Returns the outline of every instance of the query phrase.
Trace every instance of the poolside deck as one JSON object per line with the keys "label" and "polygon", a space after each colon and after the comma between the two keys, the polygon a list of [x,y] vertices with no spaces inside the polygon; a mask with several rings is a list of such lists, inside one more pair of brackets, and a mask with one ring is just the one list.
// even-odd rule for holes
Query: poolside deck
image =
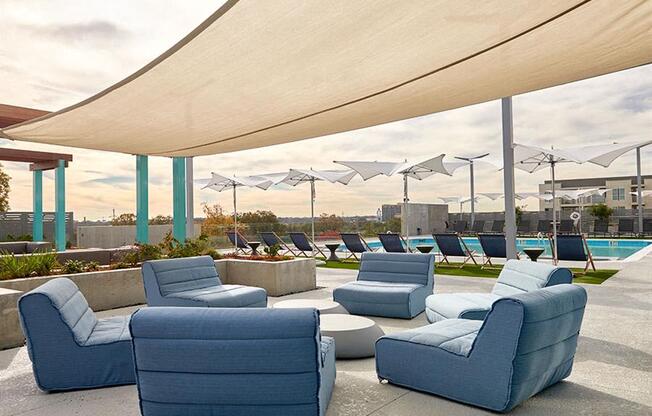
{"label": "poolside deck", "polygon": [[[547,415],[579,414],[596,415],[633,415],[652,414],[652,401],[649,396],[652,389],[652,253],[641,260],[626,264],[620,272],[600,286],[586,285],[589,298],[573,372],[567,380],[548,389],[518,407],[510,414]],[[77,415],[139,415],[136,386],[128,386],[55,394],[45,394],[36,389],[25,347],[0,351],[0,415],[46,415],[50,416]],[[474,415],[491,413],[436,397],[381,383],[376,379],[374,358],[358,360],[337,361],[338,376],[328,415],[371,415],[378,416],[401,415]],[[283,298],[329,298],[334,287],[355,278],[355,272],[344,270],[318,269],[318,284],[322,289]],[[436,292],[477,291],[489,291],[494,281],[490,279],[436,276]],[[374,318],[387,333],[426,324],[423,314],[410,321],[380,318]],[[134,307],[99,313],[103,316],[131,313]],[[271,304],[282,298],[271,298]]]}

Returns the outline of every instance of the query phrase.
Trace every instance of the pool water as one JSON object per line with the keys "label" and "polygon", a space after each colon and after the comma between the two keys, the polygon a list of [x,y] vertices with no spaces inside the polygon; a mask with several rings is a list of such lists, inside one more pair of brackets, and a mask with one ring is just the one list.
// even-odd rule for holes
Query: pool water
{"label": "pool water", "polygon": [[[588,239],[587,242],[592,254],[594,258],[624,259],[628,257],[651,244],[651,241],[641,240],[594,239]],[[543,256],[551,256],[551,251],[548,239],[528,238],[517,238],[517,248],[520,252],[525,248],[541,247],[545,249]],[[432,237],[417,238],[412,236],[409,241],[410,247],[414,248],[418,245],[436,245]],[[478,240],[476,237],[464,237],[463,240],[469,249],[482,254],[482,249]],[[383,246],[379,241],[368,241],[370,247],[375,248]],[[343,245],[340,249],[344,249]]]}

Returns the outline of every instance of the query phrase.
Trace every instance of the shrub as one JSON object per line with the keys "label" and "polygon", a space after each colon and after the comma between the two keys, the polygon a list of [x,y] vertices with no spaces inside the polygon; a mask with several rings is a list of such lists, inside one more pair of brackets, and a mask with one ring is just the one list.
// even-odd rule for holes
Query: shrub
{"label": "shrub", "polygon": [[279,252],[281,249],[280,245],[276,244],[273,245],[268,247],[266,247],[264,248],[264,252],[270,257],[275,257],[279,255]]}
{"label": "shrub", "polygon": [[589,207],[589,212],[595,217],[602,220],[608,220],[609,218],[613,213],[613,209],[604,204],[597,204]]}
{"label": "shrub", "polygon": [[87,272],[95,271],[99,270],[99,263],[93,261],[87,262],[80,260],[67,260],[61,267],[62,272],[66,274],[73,274]]}
{"label": "shrub", "polygon": [[52,270],[58,266],[56,253],[35,253],[28,255],[15,256],[15,254],[1,253],[0,260],[0,280],[30,277],[31,276],[46,276],[50,274]]}

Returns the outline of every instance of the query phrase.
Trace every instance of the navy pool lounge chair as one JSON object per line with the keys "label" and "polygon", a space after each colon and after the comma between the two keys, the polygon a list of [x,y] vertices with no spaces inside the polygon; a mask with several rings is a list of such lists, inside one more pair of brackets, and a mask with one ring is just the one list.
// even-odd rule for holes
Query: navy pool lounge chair
{"label": "navy pool lounge chair", "polygon": [[[587,242],[583,235],[579,234],[566,234],[557,236],[557,261],[561,260],[572,261],[580,261],[585,262],[584,273],[591,267],[594,271],[596,270],[592,256]],[[552,248],[554,245],[554,240],[550,238],[550,244]]]}
{"label": "navy pool lounge chair", "polygon": [[652,218],[648,218],[643,220],[643,235],[648,236],[648,235],[652,235]]}
{"label": "navy pool lounge chair", "polygon": [[291,232],[288,234],[293,244],[299,252],[298,257],[302,256],[307,257],[312,257],[313,251],[320,253],[324,258],[328,258],[324,253],[305,233],[301,232]]}
{"label": "navy pool lounge chair", "polygon": [[522,220],[517,226],[517,234],[520,235],[527,235],[531,233],[531,230],[530,225],[531,225],[530,221],[528,221]]}
{"label": "navy pool lounge chair", "polygon": [[348,259],[352,257],[359,261],[361,259],[356,255],[368,252],[373,252],[373,250],[366,242],[359,233],[340,233],[341,238],[350,254],[344,259]]}
{"label": "navy pool lounge chair", "polygon": [[462,220],[454,222],[453,231],[460,234],[466,232],[467,228],[467,222],[468,221]]}
{"label": "navy pool lounge chair", "polygon": [[504,220],[494,220],[492,224],[491,231],[493,233],[502,233],[504,230]]}
{"label": "navy pool lounge chair", "polygon": [[473,222],[473,224],[471,228],[472,233],[482,233],[484,230],[485,225],[485,221],[483,220],[477,220]]}
{"label": "navy pool lounge chair", "polygon": [[574,224],[573,220],[567,219],[562,219],[560,222],[559,228],[559,232],[562,233],[568,234],[573,232]]}
{"label": "navy pool lounge chair", "polygon": [[[246,237],[242,236],[240,232],[231,231],[227,231],[226,234],[230,241],[236,248],[236,255],[239,251],[243,254],[248,254],[252,252],[249,246]],[[236,238],[236,233],[237,235],[237,241]]]}
{"label": "navy pool lounge chair", "polygon": [[634,227],[634,219],[630,218],[620,218],[618,224],[617,233],[619,236],[625,234],[629,235],[633,235],[635,234]]}
{"label": "navy pool lounge chair", "polygon": [[478,238],[484,254],[485,260],[482,265],[483,269],[485,265],[493,266],[491,259],[494,258],[507,258],[506,251],[506,240],[504,234],[484,233],[478,234]]}
{"label": "navy pool lounge chair", "polygon": [[608,229],[609,225],[608,220],[596,219],[594,222],[593,231],[593,235],[599,235],[597,234],[604,235],[602,236],[608,235]]}
{"label": "navy pool lounge chair", "polygon": [[468,261],[472,261],[474,264],[478,264],[474,257],[472,252],[468,248],[462,238],[456,233],[436,233],[432,235],[442,255],[442,259],[439,264],[445,262],[450,265],[448,258],[450,256],[463,257],[464,261],[460,267],[461,269]]}
{"label": "navy pool lounge chair", "polygon": [[537,232],[539,233],[546,234],[551,232],[552,230],[551,225],[551,221],[546,219],[540,220],[542,219],[539,219],[537,225]]}
{"label": "navy pool lounge chair", "polygon": [[292,249],[274,232],[260,232],[260,236],[263,242],[267,247],[278,246],[283,250],[286,250],[286,254],[290,252],[293,256],[297,256]]}
{"label": "navy pool lounge chair", "polygon": [[399,253],[403,253],[410,252],[409,246],[400,234],[396,233],[381,233],[377,235],[381,243],[385,252]]}

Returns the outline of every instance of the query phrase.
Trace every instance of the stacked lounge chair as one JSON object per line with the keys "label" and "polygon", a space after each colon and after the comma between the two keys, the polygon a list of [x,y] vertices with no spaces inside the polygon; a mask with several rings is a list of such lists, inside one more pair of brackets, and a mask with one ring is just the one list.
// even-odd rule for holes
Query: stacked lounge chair
{"label": "stacked lounge chair", "polygon": [[274,232],[260,232],[260,235],[263,242],[267,247],[277,246],[286,251],[286,254],[290,252],[293,256],[297,256],[292,249]]}
{"label": "stacked lounge chair", "polygon": [[[580,261],[585,262],[584,272],[586,272],[590,266],[594,270],[596,270],[592,256],[592,254],[583,235],[579,234],[565,234],[557,236],[557,261],[563,260],[568,261]],[[552,248],[554,244],[553,239],[550,239],[550,244]]]}
{"label": "stacked lounge chair", "polygon": [[474,257],[472,252],[468,248],[462,238],[456,233],[436,233],[432,235],[442,255],[442,259],[439,263],[445,262],[450,265],[448,258],[450,256],[463,257],[464,259],[460,268],[464,266],[468,261],[472,261],[477,266],[477,262]]}
{"label": "stacked lounge chair", "polygon": [[300,253],[296,256],[298,257],[302,256],[307,257],[311,257],[315,251],[325,258],[328,258],[324,253],[305,233],[301,232],[290,232],[288,234],[292,242],[296,249]]}
{"label": "stacked lounge chair", "polygon": [[359,261],[360,260],[358,256],[363,253],[373,251],[359,233],[340,233],[341,238],[346,247],[350,254],[344,259],[348,259],[352,257]]}
{"label": "stacked lounge chair", "polygon": [[379,233],[378,236],[380,242],[385,252],[400,253],[404,253],[410,251],[409,247],[407,243],[400,234],[396,233]]}

